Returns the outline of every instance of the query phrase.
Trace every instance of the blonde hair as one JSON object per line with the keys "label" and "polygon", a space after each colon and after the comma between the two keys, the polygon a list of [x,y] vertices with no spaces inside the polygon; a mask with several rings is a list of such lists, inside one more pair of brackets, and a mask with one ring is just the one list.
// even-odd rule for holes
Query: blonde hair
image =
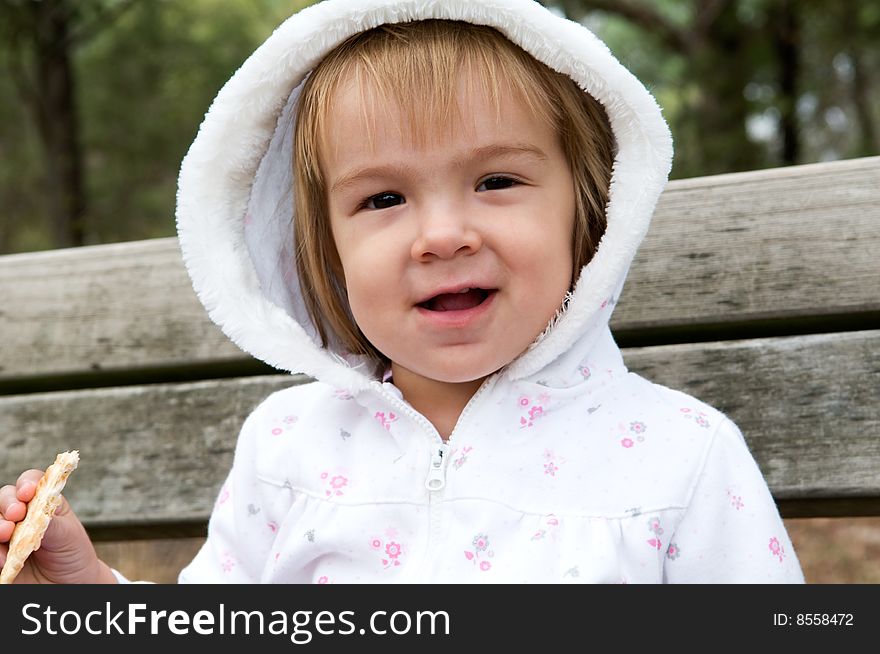
{"label": "blonde hair", "polygon": [[539,62],[493,28],[458,21],[428,20],[382,26],[351,36],[327,55],[310,74],[301,92],[294,131],[295,252],[300,284],[307,309],[325,347],[330,333],[349,351],[382,362],[388,361],[363,335],[349,312],[343,272],[330,227],[325,180],[320,167],[320,149],[329,128],[325,120],[340,85],[354,76],[362,89],[369,88],[385,107],[392,103],[406,119],[414,141],[423,142],[441,126],[450,127],[458,105],[457,93],[461,79],[479,83],[500,115],[502,91],[507,91],[557,132],[575,183],[576,209],[572,239],[573,285],[582,267],[591,260],[606,226],[605,209],[608,197],[614,148],[613,137],[604,111],[599,103],[579,88],[574,81]]}

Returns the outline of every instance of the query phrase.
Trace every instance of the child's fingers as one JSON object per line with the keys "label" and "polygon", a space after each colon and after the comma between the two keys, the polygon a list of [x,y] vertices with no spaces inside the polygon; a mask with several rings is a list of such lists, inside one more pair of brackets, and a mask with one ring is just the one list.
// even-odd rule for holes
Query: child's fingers
{"label": "child's fingers", "polygon": [[[5,543],[10,539],[16,522],[22,520],[26,513],[26,505],[17,500],[16,495],[16,487],[11,485],[7,485],[0,488],[0,543]],[[5,550],[2,558],[5,559]]]}
{"label": "child's fingers", "polygon": [[[15,526],[15,523],[11,521],[0,519],[0,543],[6,543],[10,539]],[[5,557],[5,546],[3,546],[0,555],[0,563]]]}
{"label": "child's fingers", "polygon": [[0,488],[0,526],[5,521],[17,522],[24,518],[26,511],[26,506],[16,497],[16,487],[11,485],[7,485]]}
{"label": "child's fingers", "polygon": [[24,520],[27,510],[27,504],[34,496],[38,482],[43,473],[38,470],[30,470],[21,474],[15,485],[6,485],[0,488],[0,542],[5,542],[9,537],[6,533],[10,526],[2,524],[5,520],[14,523]]}
{"label": "child's fingers", "polygon": [[27,503],[33,498],[39,481],[43,475],[44,471],[35,469],[31,469],[22,473],[19,477],[16,483],[16,496],[19,501]]}

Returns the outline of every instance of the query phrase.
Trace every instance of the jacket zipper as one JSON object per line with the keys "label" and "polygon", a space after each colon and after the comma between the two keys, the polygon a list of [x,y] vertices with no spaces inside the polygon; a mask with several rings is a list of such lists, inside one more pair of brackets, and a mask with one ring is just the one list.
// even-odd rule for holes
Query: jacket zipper
{"label": "jacket zipper", "polygon": [[445,486],[445,473],[447,456],[451,448],[445,443],[436,447],[430,463],[427,479],[425,485],[429,491],[441,491]]}
{"label": "jacket zipper", "polygon": [[446,484],[446,473],[448,457],[453,439],[478,399],[497,379],[497,375],[491,375],[481,385],[465,406],[446,442],[442,438],[436,429],[425,417],[392,393],[380,388],[382,395],[425,429],[435,442],[433,446],[425,485],[429,492],[429,517],[428,540],[425,559],[418,574],[422,577],[425,569],[429,567],[441,534],[441,526],[442,522],[441,507],[442,494]]}
{"label": "jacket zipper", "polygon": [[442,443],[435,447],[425,484],[429,492],[429,515],[428,536],[425,551],[425,558],[419,569],[418,575],[423,581],[425,576],[424,571],[429,568],[437,544],[442,536],[442,496],[446,481],[446,466],[450,449],[449,445]]}

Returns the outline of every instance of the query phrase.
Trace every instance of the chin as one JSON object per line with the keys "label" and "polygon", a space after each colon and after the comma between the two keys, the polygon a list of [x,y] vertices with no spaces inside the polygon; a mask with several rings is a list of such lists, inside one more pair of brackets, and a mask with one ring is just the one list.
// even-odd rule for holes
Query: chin
{"label": "chin", "polygon": [[483,379],[489,376],[498,370],[498,368],[487,367],[468,367],[464,369],[458,366],[455,370],[438,369],[421,371],[417,373],[425,377],[439,382],[452,384],[461,383],[469,383]]}

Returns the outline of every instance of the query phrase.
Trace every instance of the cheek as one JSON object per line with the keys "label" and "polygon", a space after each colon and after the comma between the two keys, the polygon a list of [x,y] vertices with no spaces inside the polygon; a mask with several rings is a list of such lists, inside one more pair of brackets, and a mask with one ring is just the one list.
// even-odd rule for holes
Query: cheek
{"label": "cheek", "polygon": [[337,250],[339,254],[348,301],[353,317],[360,328],[368,337],[371,325],[380,323],[386,312],[378,310],[392,298],[391,287],[394,281],[389,274],[389,267],[386,263],[388,253],[384,253],[368,239],[358,241],[356,236],[354,240],[341,242],[337,239]]}
{"label": "cheek", "polygon": [[559,214],[557,226],[552,243],[547,243],[552,251],[548,255],[554,263],[554,270],[567,291],[571,285],[574,266],[574,245],[576,214],[576,203],[572,193],[570,201],[566,203]]}
{"label": "cheek", "polygon": [[347,223],[341,222],[333,225],[333,237],[346,280],[347,285],[365,289],[380,286],[390,277],[399,280],[399,276],[395,274],[407,257],[412,236],[400,225],[390,219],[382,221],[377,218],[366,218],[361,221],[354,220]]}
{"label": "cheek", "polygon": [[374,286],[370,278],[363,275],[354,275],[347,278],[347,290],[349,302],[356,319],[361,323],[362,316],[369,316],[372,312],[368,311],[369,307],[374,306],[377,301],[381,300],[382,295]]}
{"label": "cheek", "polygon": [[357,273],[364,263],[361,261],[363,248],[358,246],[359,237],[354,226],[341,220],[331,219],[331,234],[338,258],[338,265],[347,289],[357,284]]}
{"label": "cheek", "polygon": [[571,237],[560,241],[555,246],[544,251],[543,266],[536,271],[536,275],[542,275],[542,287],[540,291],[547,299],[548,304],[553,307],[554,312],[559,307],[567,292],[571,289],[572,278],[573,260],[571,248]]}
{"label": "cheek", "polygon": [[573,251],[574,206],[568,215],[567,207],[554,215],[543,214],[542,219],[533,225],[528,234],[522,234],[518,240],[518,254],[513,259],[526,267],[523,272],[534,280],[536,286],[545,286],[546,292],[556,295],[556,287],[562,287],[567,291],[570,286],[574,262]]}
{"label": "cheek", "polygon": [[566,232],[564,236],[552,237],[545,233],[545,239],[540,248],[534,248],[531,260],[531,270],[526,272],[533,281],[529,289],[529,295],[536,314],[535,317],[541,328],[553,317],[560,307],[566,295],[571,290],[573,262],[571,232]]}

